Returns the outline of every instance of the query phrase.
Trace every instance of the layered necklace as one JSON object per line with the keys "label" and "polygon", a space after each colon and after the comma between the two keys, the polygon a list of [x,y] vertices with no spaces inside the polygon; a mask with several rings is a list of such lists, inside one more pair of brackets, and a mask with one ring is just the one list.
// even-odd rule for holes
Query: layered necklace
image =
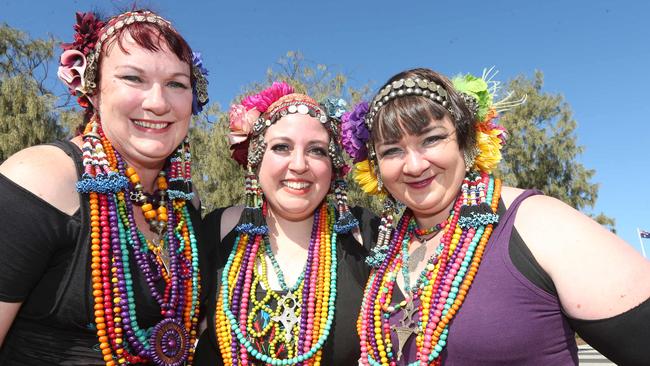
{"label": "layered necklace", "polygon": [[[197,244],[186,202],[192,191],[177,192],[169,187],[192,189],[189,185],[189,150],[187,144],[181,145],[166,170],[160,173],[156,182],[160,198],[154,203],[144,194],[138,173],[126,164],[104,135],[99,123],[95,119],[88,124],[84,134],[83,155],[84,173],[77,185],[78,191],[89,194],[91,215],[91,262],[95,320],[99,345],[106,365],[146,363],[168,366],[178,366],[192,363],[199,311],[199,274]],[[138,276],[137,271],[144,275],[150,295],[160,307],[161,321],[147,330],[139,325],[135,301],[133,281]],[[134,204],[139,205],[145,218],[156,237],[148,241],[137,227],[134,214]],[[157,286],[162,278],[164,286]]]}
{"label": "layered necklace", "polygon": [[[485,247],[498,220],[496,213],[501,191],[501,182],[486,173],[470,172],[464,179],[461,190],[448,219],[436,228],[444,231],[436,252],[428,261],[415,286],[411,289],[408,271],[408,248],[414,238],[425,238],[433,233],[436,229],[428,231],[419,230],[409,210],[404,213],[392,233],[385,258],[372,273],[367,284],[357,325],[361,343],[361,363],[365,365],[395,365],[397,361],[402,359],[402,349],[409,338],[416,334],[416,359],[408,365],[440,365],[440,355],[446,344],[449,323],[460,309],[477,272]],[[407,293],[404,301],[392,304],[393,291],[400,272],[403,277]],[[392,324],[389,319],[401,310],[401,319]],[[397,335],[397,344],[393,344],[391,334]]]}
{"label": "layered necklace", "polygon": [[[267,235],[239,232],[221,277],[221,287],[215,313],[215,326],[220,350],[225,365],[269,364],[274,365],[317,365],[321,363],[323,346],[329,335],[334,316],[337,284],[337,261],[336,248],[337,234],[334,229],[335,209],[324,202],[315,214],[304,272],[292,287],[287,286],[281,270],[271,251]],[[270,258],[284,295],[270,289],[266,274],[266,257]],[[266,294],[259,299],[256,291],[261,284]],[[254,321],[261,318],[265,319],[262,326],[254,327]]]}

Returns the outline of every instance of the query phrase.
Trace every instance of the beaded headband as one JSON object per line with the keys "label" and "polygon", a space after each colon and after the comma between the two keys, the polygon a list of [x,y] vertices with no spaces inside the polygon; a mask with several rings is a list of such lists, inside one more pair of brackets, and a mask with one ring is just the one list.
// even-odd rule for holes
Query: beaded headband
{"label": "beaded headband", "polygon": [[436,102],[445,108],[456,118],[456,114],[453,110],[448,100],[448,93],[443,87],[432,81],[419,78],[406,78],[391,82],[380,90],[377,95],[373,98],[370,109],[366,117],[366,123],[369,129],[371,129],[371,123],[373,118],[383,105],[396,98],[411,95],[415,95],[427,97]]}
{"label": "beaded headband", "polygon": [[317,119],[323,124],[328,123],[328,117],[318,103],[308,96],[300,94],[289,94],[282,97],[271,105],[268,112],[260,116],[254,125],[252,130],[253,134],[258,135],[278,120],[287,115],[296,113],[310,116]]}
{"label": "beaded headband", "polygon": [[[85,108],[89,107],[89,96],[93,95],[97,88],[96,81],[102,47],[108,40],[119,33],[121,29],[135,23],[146,23],[155,24],[173,29],[171,22],[149,11],[143,10],[132,12],[125,12],[114,17],[105,23],[95,17],[94,13],[77,13],[77,23],[74,27],[75,31],[75,42],[62,45],[64,51],[61,56],[59,68],[57,74],[73,95],[77,96],[80,105]],[[192,75],[194,79],[193,90],[193,113],[197,115],[208,101],[207,87],[208,83],[206,77],[208,73],[202,64],[200,54],[194,52],[191,68]]]}

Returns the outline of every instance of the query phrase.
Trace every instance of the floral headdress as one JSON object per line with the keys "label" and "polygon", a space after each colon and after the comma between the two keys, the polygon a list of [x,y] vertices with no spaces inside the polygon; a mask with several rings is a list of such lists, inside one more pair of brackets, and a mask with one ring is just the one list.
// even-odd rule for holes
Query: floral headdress
{"label": "floral headdress", "polygon": [[[63,52],[60,58],[60,64],[57,75],[68,88],[71,94],[76,96],[79,104],[86,109],[90,107],[90,97],[94,94],[97,87],[96,83],[99,60],[103,45],[119,32],[123,28],[135,23],[150,23],[172,28],[171,23],[163,18],[149,11],[140,10],[131,12],[126,12],[112,18],[105,22],[97,18],[95,14],[91,12],[84,13],[76,12],[76,18],[77,22],[74,26],[75,34],[73,43],[62,43]],[[199,53],[193,53],[192,68],[192,74],[194,81],[192,86],[193,94],[193,114],[198,114],[208,101],[207,87],[208,83],[206,78],[208,71],[204,67]]]}
{"label": "floral headdress", "polygon": [[[460,118],[448,99],[448,93],[443,87],[432,81],[419,78],[407,78],[391,82],[379,91],[370,104],[364,101],[356,105],[353,110],[342,116],[342,127],[343,145],[347,153],[354,159],[354,178],[364,192],[371,195],[384,195],[384,208],[382,214],[380,231],[376,248],[387,248],[385,241],[390,240],[394,214],[397,210],[397,204],[390,194],[383,190],[381,181],[378,177],[378,162],[370,138],[373,119],[378,111],[389,101],[404,96],[415,95],[428,98],[444,107],[454,119]],[[506,130],[495,123],[498,114],[524,102],[526,97],[516,100],[511,100],[512,92],[497,103],[493,99],[500,84],[493,80],[492,68],[484,71],[482,78],[468,74],[455,77],[452,81],[453,86],[460,94],[471,112],[474,123],[476,145],[465,150],[465,164],[468,171],[490,174],[502,158],[501,151],[506,139]],[[372,265],[376,265],[381,262],[382,254],[371,257]]]}
{"label": "floral headdress", "polygon": [[334,188],[339,214],[335,228],[336,232],[346,232],[357,226],[358,222],[349,211],[347,204],[346,186],[343,177],[347,171],[347,167],[343,159],[340,138],[340,118],[344,111],[345,103],[342,99],[328,100],[323,106],[307,95],[295,93],[293,87],[284,82],[274,82],[270,87],[243,99],[241,104],[230,106],[230,132],[228,136],[233,159],[246,168],[246,207],[236,230],[253,234],[263,234],[268,230],[262,214],[263,196],[259,186],[256,172],[266,149],[264,134],[267,128],[286,115],[295,113],[308,115],[318,120],[328,132],[330,139],[328,146],[328,155],[331,159],[336,178],[334,184]]}

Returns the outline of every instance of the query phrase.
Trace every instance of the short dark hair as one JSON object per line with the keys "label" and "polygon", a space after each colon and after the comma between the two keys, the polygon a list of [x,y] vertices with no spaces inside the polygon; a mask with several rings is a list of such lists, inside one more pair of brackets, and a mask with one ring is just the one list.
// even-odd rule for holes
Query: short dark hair
{"label": "short dark hair", "polygon": [[435,82],[446,90],[448,95],[447,99],[457,117],[452,116],[447,108],[427,97],[416,95],[410,95],[394,98],[383,105],[375,115],[371,123],[371,140],[373,144],[382,141],[398,141],[407,134],[417,134],[429,125],[431,119],[441,119],[448,115],[455,127],[459,148],[464,150],[475,145],[474,120],[470,111],[461,95],[457,92],[448,78],[441,74],[426,68],[417,68],[400,72],[389,79],[379,90],[397,80],[409,78],[419,78]]}

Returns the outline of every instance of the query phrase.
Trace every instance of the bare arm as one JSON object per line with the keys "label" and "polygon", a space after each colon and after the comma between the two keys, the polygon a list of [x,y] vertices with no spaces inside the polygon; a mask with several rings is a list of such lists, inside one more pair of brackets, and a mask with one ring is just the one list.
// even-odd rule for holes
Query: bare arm
{"label": "bare arm", "polygon": [[544,196],[535,196],[527,199],[522,203],[515,222],[515,226],[539,263],[550,276],[554,283],[564,310],[570,317],[581,319],[604,319],[620,314],[638,305],[650,297],[650,281],[646,281],[650,276],[650,262],[644,258],[630,245],[588,217],[556,199]]}
{"label": "bare arm", "polygon": [[23,303],[9,303],[0,301],[0,347],[2,346],[6,335],[13,322],[20,307]]}

